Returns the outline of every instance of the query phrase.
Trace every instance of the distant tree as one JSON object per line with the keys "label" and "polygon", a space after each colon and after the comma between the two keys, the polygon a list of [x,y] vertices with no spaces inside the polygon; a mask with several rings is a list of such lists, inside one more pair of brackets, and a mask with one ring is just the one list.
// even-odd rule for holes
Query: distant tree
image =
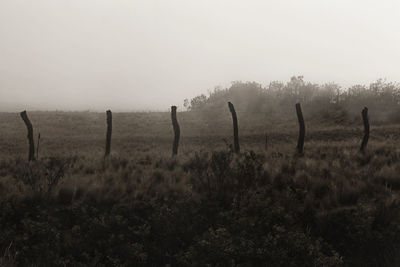
{"label": "distant tree", "polygon": [[320,98],[321,98],[325,100],[325,102],[338,104],[340,102],[341,90],[340,92],[341,87],[338,84],[334,83],[327,83],[323,85],[322,85],[318,92],[319,99]]}
{"label": "distant tree", "polygon": [[272,81],[274,82],[270,82],[268,89],[268,92],[272,94],[275,94],[280,97],[281,96],[283,95],[283,91],[285,90],[285,84],[282,82],[276,81]]}
{"label": "distant tree", "polygon": [[186,109],[189,110],[190,108],[190,104],[188,99],[186,99],[188,98],[184,99],[184,104],[183,104]]}
{"label": "distant tree", "polygon": [[286,87],[289,94],[293,96],[298,97],[300,92],[300,88],[304,86],[304,82],[303,78],[305,77],[301,76],[293,76],[292,78],[291,76],[290,82],[287,83]]}
{"label": "distant tree", "polygon": [[207,97],[203,94],[200,95],[195,97],[190,101],[190,105],[189,109],[192,110],[198,110],[202,109],[205,105],[207,101]]}

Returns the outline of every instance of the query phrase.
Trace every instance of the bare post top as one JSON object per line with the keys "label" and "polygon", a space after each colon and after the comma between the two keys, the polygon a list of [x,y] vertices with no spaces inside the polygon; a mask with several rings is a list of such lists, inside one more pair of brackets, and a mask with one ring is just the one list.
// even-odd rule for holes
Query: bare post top
{"label": "bare post top", "polygon": [[112,114],[111,110],[107,110],[106,112],[107,116],[107,123],[110,124],[112,123]]}
{"label": "bare post top", "polygon": [[238,134],[238,124],[237,117],[234,106],[231,102],[228,102],[228,106],[231,113],[233,122],[234,140],[234,149],[235,153],[239,153],[240,151],[239,139]]}
{"label": "bare post top", "polygon": [[230,110],[231,113],[235,113],[235,116],[236,114],[233,104],[230,102],[228,102],[228,106]]}
{"label": "bare post top", "polygon": [[176,113],[177,107],[175,106],[171,106],[171,118],[174,132],[173,151],[172,155],[177,155],[178,153],[178,148],[180,136],[180,128],[177,119]]}
{"label": "bare post top", "polygon": [[32,125],[27,115],[27,114],[26,110],[25,110],[21,112],[20,115],[21,117],[25,123],[27,127],[32,127]]}
{"label": "bare post top", "polygon": [[364,153],[365,151],[365,149],[368,143],[369,137],[370,128],[368,114],[368,108],[366,107],[365,106],[361,113],[362,115],[363,122],[364,126],[364,136],[361,144],[360,151]]}
{"label": "bare post top", "polygon": [[111,110],[107,110],[106,112],[107,118],[107,127],[106,140],[106,144],[105,157],[109,156],[111,149],[111,144],[112,126],[112,114]]}
{"label": "bare post top", "polygon": [[369,124],[368,109],[367,107],[364,107],[363,111],[362,109],[362,114],[364,125],[365,126],[364,130],[369,132],[370,126]]}
{"label": "bare post top", "polygon": [[296,103],[295,108],[296,106],[296,111],[298,119],[299,127],[299,136],[298,140],[297,149],[299,154],[302,155],[304,151],[303,150],[304,146],[305,130],[305,125],[303,116],[300,103]]}
{"label": "bare post top", "polygon": [[33,127],[27,115],[26,109],[25,111],[21,112],[20,115],[24,122],[27,128],[28,133],[27,137],[29,142],[29,149],[28,160],[30,161],[35,160],[35,156],[34,154],[35,150],[34,148],[33,131]]}

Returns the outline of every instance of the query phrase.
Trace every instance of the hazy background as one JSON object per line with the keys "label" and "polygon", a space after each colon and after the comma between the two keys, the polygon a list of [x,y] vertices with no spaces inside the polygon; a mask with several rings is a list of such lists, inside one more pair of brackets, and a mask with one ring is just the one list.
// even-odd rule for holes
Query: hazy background
{"label": "hazy background", "polygon": [[217,85],[228,86],[233,80],[254,81],[266,84],[274,80],[288,81],[292,75],[304,75],[307,80],[320,83],[335,81],[343,86],[374,81],[379,77],[400,82],[400,4],[396,1],[374,0],[307,0],[299,1],[279,0],[272,1],[236,0],[145,0],[141,1],[103,0],[0,0],[0,110],[43,109],[103,110],[109,108],[116,110],[166,110],[170,105],[175,104],[182,107],[183,99],[203,93]]}

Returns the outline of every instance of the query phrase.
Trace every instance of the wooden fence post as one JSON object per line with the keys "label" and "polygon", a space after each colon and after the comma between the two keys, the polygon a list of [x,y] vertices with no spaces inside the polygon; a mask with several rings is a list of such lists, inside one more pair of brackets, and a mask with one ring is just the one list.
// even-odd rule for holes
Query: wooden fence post
{"label": "wooden fence post", "polygon": [[111,110],[107,110],[106,112],[107,118],[107,125],[106,142],[105,157],[109,156],[110,152],[111,144],[112,126],[112,114]]}
{"label": "wooden fence post", "polygon": [[178,148],[180,136],[180,128],[177,119],[176,113],[177,107],[175,106],[171,106],[171,118],[174,132],[173,151],[172,155],[177,155],[178,153]]}
{"label": "wooden fence post", "polygon": [[298,119],[299,127],[299,134],[297,148],[299,154],[303,154],[304,150],[303,152],[305,133],[305,125],[303,116],[301,108],[300,103],[296,103],[296,111]]}
{"label": "wooden fence post", "polygon": [[25,124],[27,128],[28,133],[27,137],[29,142],[29,152],[28,161],[29,161],[35,160],[34,152],[35,152],[34,148],[33,131],[33,127],[27,115],[26,111],[24,111],[20,113],[20,115]]}
{"label": "wooden fence post", "polygon": [[234,142],[234,149],[235,153],[239,153],[240,151],[239,141],[238,134],[238,124],[237,117],[234,106],[231,102],[228,102],[228,106],[232,116],[233,124]]}
{"label": "wooden fence post", "polygon": [[369,138],[370,128],[368,114],[368,108],[366,107],[363,108],[361,115],[362,113],[362,117],[364,126],[364,136],[361,145],[360,150],[363,154],[365,151],[365,149],[367,145]]}

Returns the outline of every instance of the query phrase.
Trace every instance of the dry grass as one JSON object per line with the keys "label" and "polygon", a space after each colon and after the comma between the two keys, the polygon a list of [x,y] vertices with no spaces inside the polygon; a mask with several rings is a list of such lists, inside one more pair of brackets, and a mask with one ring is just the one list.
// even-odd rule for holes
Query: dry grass
{"label": "dry grass", "polygon": [[[367,153],[361,156],[358,151],[362,133],[362,126],[322,125],[311,121],[307,126],[305,154],[302,158],[295,155],[297,125],[290,123],[272,128],[271,123],[251,124],[239,117],[240,135],[242,154],[237,156],[230,152],[231,135],[229,113],[225,121],[217,119],[206,126],[205,120],[196,121],[192,113],[178,113],[182,134],[179,157],[171,157],[172,141],[172,129],[168,113],[114,114],[114,126],[111,157],[103,161],[105,138],[105,114],[89,113],[41,113],[29,113],[36,132],[40,131],[42,139],[39,161],[28,163],[24,160],[27,152],[25,127],[16,114],[0,114],[3,122],[0,143],[3,152],[0,161],[0,248],[5,254],[0,260],[2,264],[73,265],[207,265],[256,265],[268,263],[273,266],[313,265],[318,266],[396,266],[400,252],[400,175],[400,150],[397,146],[399,127],[395,125],[373,127]],[[269,135],[268,152],[264,148],[264,131]]]}

